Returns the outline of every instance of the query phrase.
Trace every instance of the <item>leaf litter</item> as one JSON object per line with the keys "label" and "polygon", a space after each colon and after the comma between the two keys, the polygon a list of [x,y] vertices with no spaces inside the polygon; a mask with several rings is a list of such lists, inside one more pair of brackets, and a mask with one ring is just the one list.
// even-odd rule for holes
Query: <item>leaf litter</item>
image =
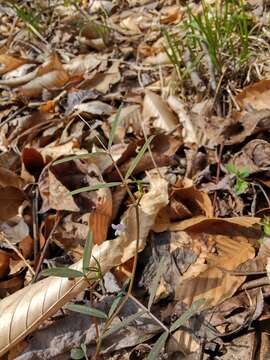
{"label": "leaf litter", "polygon": [[1,26],[0,45],[0,295],[0,354],[11,359],[65,359],[86,357],[96,359],[173,359],[178,357],[190,359],[237,359],[265,357],[269,351],[269,310],[270,156],[269,139],[270,123],[269,100],[269,8],[260,1],[181,2],[168,0],[144,1],[56,1],[6,2],[0,5]]}

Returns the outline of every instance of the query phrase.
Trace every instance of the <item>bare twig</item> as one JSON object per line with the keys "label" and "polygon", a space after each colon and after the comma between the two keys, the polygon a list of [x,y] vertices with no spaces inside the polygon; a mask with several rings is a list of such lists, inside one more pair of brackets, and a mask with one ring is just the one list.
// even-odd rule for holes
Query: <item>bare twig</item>
{"label": "bare twig", "polygon": [[58,212],[56,215],[56,218],[52,229],[48,237],[47,238],[42,250],[38,263],[36,268],[36,272],[34,277],[32,281],[34,283],[37,279],[39,273],[46,254],[46,252],[50,243],[50,241],[55,230],[60,220],[60,216]]}

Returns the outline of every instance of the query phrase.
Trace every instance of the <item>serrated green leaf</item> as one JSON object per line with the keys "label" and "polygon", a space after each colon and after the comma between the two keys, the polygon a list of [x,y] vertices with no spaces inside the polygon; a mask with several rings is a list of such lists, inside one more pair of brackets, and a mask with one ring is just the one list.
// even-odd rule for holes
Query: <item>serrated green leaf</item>
{"label": "serrated green leaf", "polygon": [[237,180],[236,184],[234,188],[236,195],[240,195],[244,193],[248,188],[249,185],[248,182],[245,181],[241,179],[237,179]]}
{"label": "serrated green leaf", "polygon": [[248,167],[245,166],[243,167],[239,170],[238,175],[240,178],[245,178],[249,176],[250,175],[250,171],[249,171]]}
{"label": "serrated green leaf", "polygon": [[108,336],[121,329],[125,327],[130,323],[140,317],[145,313],[147,312],[146,310],[142,310],[135,314],[131,315],[128,317],[124,319],[124,320],[117,324],[112,327],[107,331],[105,333],[103,336],[104,337]]}
{"label": "serrated green leaf", "polygon": [[79,360],[84,358],[85,356],[83,350],[80,348],[73,348],[72,350],[71,348],[71,352],[70,354],[72,359],[75,360]]}
{"label": "serrated green leaf", "polygon": [[199,299],[192,303],[192,304],[190,308],[178,319],[171,325],[170,330],[172,332],[176,330],[181,326],[191,317],[196,313],[201,306],[205,303],[205,299]]}
{"label": "serrated green leaf", "polygon": [[77,312],[93,317],[95,317],[103,319],[107,319],[107,315],[102,311],[98,309],[93,308],[85,305],[73,304],[69,304],[65,306],[65,308],[72,311]]}
{"label": "serrated green leaf", "polygon": [[89,268],[89,264],[92,252],[93,244],[93,236],[91,231],[89,231],[87,237],[84,249],[83,256],[83,271],[86,272],[87,272],[88,268]]}
{"label": "serrated green leaf", "polygon": [[147,149],[154,137],[153,135],[149,137],[142,147],[137,155],[132,162],[126,173],[125,177],[126,181],[130,176],[136,167]]}
{"label": "serrated green leaf", "polygon": [[121,301],[123,297],[123,293],[119,293],[121,294],[117,295],[112,304],[109,311],[108,317],[110,318],[111,316],[114,312],[118,306],[118,305]]}
{"label": "serrated green leaf", "polygon": [[41,275],[46,276],[52,276],[68,278],[75,278],[82,277],[84,276],[83,272],[73,269],[65,267],[54,267],[56,268],[52,268],[44,270],[41,273]]}
{"label": "serrated green leaf", "polygon": [[234,164],[230,163],[226,165],[226,167],[228,171],[229,172],[233,174],[236,174],[237,172],[236,166]]}
{"label": "serrated green leaf", "polygon": [[119,122],[120,118],[120,114],[122,109],[122,105],[121,105],[118,110],[116,115],[113,121],[109,137],[108,146],[109,150],[111,148],[115,134],[117,126]]}
{"label": "serrated green leaf", "polygon": [[155,277],[154,278],[150,287],[150,294],[148,304],[149,311],[153,303],[156,293],[159,283],[161,277],[164,272],[165,268],[165,257],[162,257],[158,266]]}
{"label": "serrated green leaf", "polygon": [[100,183],[96,185],[92,186],[85,187],[74,190],[70,192],[69,191],[69,195],[75,195],[84,192],[95,191],[102,188],[109,188],[114,187],[122,184],[120,183],[122,182],[112,182],[108,183]]}
{"label": "serrated green leaf", "polygon": [[106,155],[108,154],[104,151],[105,152],[99,151],[101,152],[96,152],[84,154],[74,155],[66,157],[62,159],[57,160],[53,162],[53,165],[55,165],[63,163],[74,160],[83,159],[95,156],[102,155]]}
{"label": "serrated green leaf", "polygon": [[155,360],[159,357],[158,356],[162,349],[165,345],[167,339],[169,335],[169,332],[164,332],[158,339],[156,342],[148,355],[147,360]]}

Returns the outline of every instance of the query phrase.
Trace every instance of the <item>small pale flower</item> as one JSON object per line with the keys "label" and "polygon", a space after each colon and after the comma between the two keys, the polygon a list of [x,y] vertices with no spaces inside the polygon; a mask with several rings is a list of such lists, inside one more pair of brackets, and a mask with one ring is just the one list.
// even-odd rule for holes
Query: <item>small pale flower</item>
{"label": "small pale flower", "polygon": [[117,224],[113,224],[111,225],[112,227],[115,231],[115,236],[117,236],[121,235],[122,232],[126,229],[126,225],[124,223],[121,223]]}

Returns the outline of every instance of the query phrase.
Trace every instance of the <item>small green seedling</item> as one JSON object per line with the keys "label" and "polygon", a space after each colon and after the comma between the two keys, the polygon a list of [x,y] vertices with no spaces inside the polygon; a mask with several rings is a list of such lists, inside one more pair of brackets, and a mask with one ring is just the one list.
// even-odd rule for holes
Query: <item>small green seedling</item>
{"label": "small green seedling", "polygon": [[267,217],[263,217],[265,218],[261,219],[260,224],[262,227],[264,237],[265,236],[270,236],[270,219],[267,218]]}
{"label": "small green seedling", "polygon": [[231,173],[235,175],[236,177],[236,183],[234,187],[234,192],[235,190],[236,195],[240,195],[244,193],[248,188],[249,187],[249,183],[245,180],[250,174],[250,173],[247,167],[242,167],[239,171],[234,164],[228,164],[226,167],[229,173]]}
{"label": "small green seedling", "polygon": [[71,349],[71,354],[70,352],[71,358],[71,359],[76,360],[84,359],[88,360],[87,353],[86,345],[85,344],[81,344],[80,347],[78,347]]}

